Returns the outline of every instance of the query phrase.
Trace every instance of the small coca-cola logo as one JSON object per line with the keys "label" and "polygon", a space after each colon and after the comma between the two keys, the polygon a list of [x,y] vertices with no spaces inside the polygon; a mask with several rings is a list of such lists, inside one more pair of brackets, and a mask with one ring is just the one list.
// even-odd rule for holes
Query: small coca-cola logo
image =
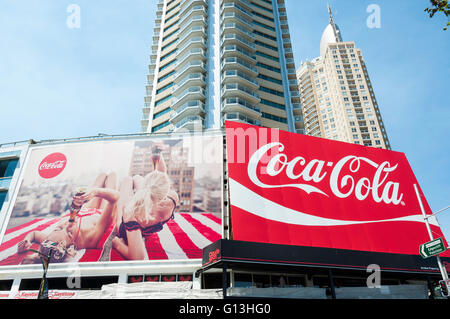
{"label": "small coca-cola logo", "polygon": [[65,166],[66,166],[67,160],[64,154],[60,153],[52,153],[43,159],[39,165],[38,170],[39,175],[44,178],[47,179],[53,178],[57,176],[64,170]]}

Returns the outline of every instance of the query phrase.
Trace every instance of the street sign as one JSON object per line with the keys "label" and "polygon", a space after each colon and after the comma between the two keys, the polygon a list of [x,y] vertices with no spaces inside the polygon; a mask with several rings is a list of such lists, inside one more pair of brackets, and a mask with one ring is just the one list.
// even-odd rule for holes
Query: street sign
{"label": "street sign", "polygon": [[439,238],[434,240],[427,243],[421,245],[420,248],[420,255],[424,258],[429,258],[429,257],[437,255],[446,251],[447,250],[442,239],[443,238]]}

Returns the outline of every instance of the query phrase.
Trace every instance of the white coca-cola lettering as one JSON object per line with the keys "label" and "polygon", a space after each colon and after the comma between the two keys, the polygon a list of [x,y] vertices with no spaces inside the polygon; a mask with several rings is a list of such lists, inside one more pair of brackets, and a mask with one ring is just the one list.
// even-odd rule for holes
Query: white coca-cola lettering
{"label": "white coca-cola lettering", "polygon": [[[297,183],[278,185],[272,185],[264,183],[258,178],[257,169],[262,159],[270,149],[278,147],[278,154],[272,156],[267,164],[266,171],[269,176],[274,177],[284,172],[289,179],[298,181],[300,179],[306,182],[320,183],[327,175],[324,166],[333,167],[329,179],[329,186],[334,195],[340,198],[347,198],[353,194],[360,201],[365,200],[370,194],[375,202],[398,205],[402,202],[403,194],[399,194],[399,183],[388,181],[389,174],[396,170],[398,165],[391,166],[388,161],[378,164],[368,158],[351,155],[345,157],[338,161],[334,167],[331,162],[317,159],[312,159],[308,163],[304,157],[298,156],[289,161],[287,154],[281,153],[286,149],[282,143],[277,142],[263,145],[252,156],[248,164],[247,172],[250,180],[256,185],[263,188],[279,188],[292,187],[301,189],[309,194],[314,193],[319,193],[328,197],[326,193],[317,187],[309,184]],[[360,177],[357,181],[353,175],[359,172],[363,162],[376,169],[373,176]],[[341,176],[344,168],[348,168],[351,173]]]}
{"label": "white coca-cola lettering", "polygon": [[39,167],[39,170],[58,169],[59,169],[63,168],[66,161],[64,160],[60,160],[52,163],[43,162]]}
{"label": "white coca-cola lettering", "polygon": [[[310,175],[312,166],[306,167],[298,177],[295,177],[294,170],[297,163],[304,165],[306,161],[304,158],[299,157],[289,162],[286,155],[282,154],[277,154],[271,158],[266,168],[267,172],[270,176],[276,176],[282,172],[284,168],[286,168],[289,179],[297,179],[301,177],[305,180],[322,180],[326,174],[320,177],[320,171],[323,167],[323,163],[318,165],[316,169],[312,175]],[[271,185],[265,184],[258,179],[257,172],[257,167],[263,156],[272,148],[278,146],[278,151],[280,152],[284,151],[284,145],[280,143],[276,142],[274,143],[270,143],[257,150],[252,156],[249,161],[247,173],[249,177],[255,185],[264,188],[280,188],[289,187],[298,188],[310,194],[316,192],[328,196],[325,192],[314,186],[306,184],[297,184]],[[281,168],[275,171],[275,168],[277,163],[281,164]]]}

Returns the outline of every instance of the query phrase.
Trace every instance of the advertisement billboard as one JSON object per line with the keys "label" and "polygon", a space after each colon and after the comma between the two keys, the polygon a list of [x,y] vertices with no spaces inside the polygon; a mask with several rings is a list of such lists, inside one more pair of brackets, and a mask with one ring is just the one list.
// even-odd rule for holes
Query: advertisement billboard
{"label": "advertisement billboard", "polygon": [[0,234],[0,266],[10,266],[28,264],[40,264],[39,254],[50,256],[50,263],[106,262],[136,260],[180,260],[201,258],[203,248],[223,237],[222,220],[223,137],[214,135],[196,136],[141,138],[41,145],[30,148],[14,203]]}
{"label": "advertisement billboard", "polygon": [[[226,134],[232,229],[233,239],[239,241],[324,248],[333,253],[336,249],[375,253],[419,255],[419,246],[430,240],[414,187],[418,183],[404,153],[357,145],[232,122],[226,122]],[[429,219],[434,237],[444,237],[435,217]],[[421,190],[421,198],[428,215],[432,213]],[[441,256],[449,257],[448,251]]]}

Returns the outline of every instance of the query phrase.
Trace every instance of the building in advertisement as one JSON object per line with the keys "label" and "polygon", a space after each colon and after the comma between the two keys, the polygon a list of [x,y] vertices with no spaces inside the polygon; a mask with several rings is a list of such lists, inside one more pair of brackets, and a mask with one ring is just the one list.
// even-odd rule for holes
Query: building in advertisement
{"label": "building in advertisement", "polygon": [[313,136],[320,137],[380,148],[391,149],[387,134],[361,49],[357,48],[355,42],[343,40],[341,31],[335,22],[329,6],[330,22],[323,33],[320,45],[320,56],[310,61],[304,62],[297,71],[297,76],[303,109],[303,114],[306,134]]}
{"label": "building in advertisement", "polygon": [[182,130],[193,130],[222,129],[225,120],[230,120],[303,133],[303,124],[293,55],[284,0],[269,1],[265,0],[193,0],[158,0],[155,27],[141,124],[143,132],[176,132]]}
{"label": "building in advertisement", "polygon": [[[182,144],[180,140],[176,144],[165,145],[163,149],[161,149],[161,154],[164,158],[167,168],[168,175],[172,181],[174,189],[176,190],[180,197],[180,211],[187,212],[191,212],[193,208],[194,202],[193,198],[195,185],[194,184],[195,167],[187,165],[188,155],[189,157],[188,151]],[[136,144],[132,157],[130,169],[130,175],[132,176],[137,175],[144,176],[154,170],[154,164],[152,156],[152,144],[143,142],[143,143]]]}

